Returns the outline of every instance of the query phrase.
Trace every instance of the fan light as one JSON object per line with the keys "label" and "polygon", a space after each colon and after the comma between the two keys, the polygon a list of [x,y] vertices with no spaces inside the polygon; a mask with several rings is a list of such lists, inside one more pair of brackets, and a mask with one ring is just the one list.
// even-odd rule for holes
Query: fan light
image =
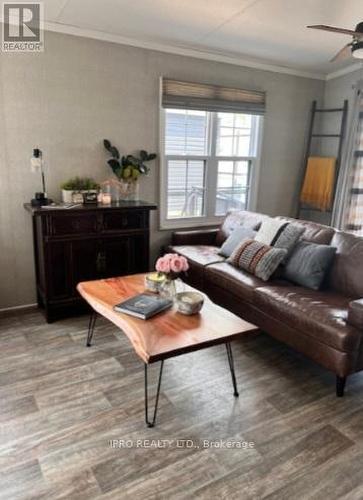
{"label": "fan light", "polygon": [[352,50],[352,56],[355,58],[359,59],[363,59],[363,41],[359,41],[359,42],[354,43],[351,50]]}

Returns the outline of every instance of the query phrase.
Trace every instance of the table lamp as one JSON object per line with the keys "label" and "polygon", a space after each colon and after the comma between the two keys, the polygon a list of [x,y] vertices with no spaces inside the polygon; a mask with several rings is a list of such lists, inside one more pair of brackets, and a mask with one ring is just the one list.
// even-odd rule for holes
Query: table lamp
{"label": "table lamp", "polygon": [[31,205],[35,207],[39,207],[44,205],[48,205],[50,202],[47,197],[45,183],[45,178],[43,164],[42,151],[37,148],[33,149],[33,154],[30,161],[31,165],[31,173],[39,173],[41,176],[42,188],[42,192],[36,192],[35,197],[31,201]]}

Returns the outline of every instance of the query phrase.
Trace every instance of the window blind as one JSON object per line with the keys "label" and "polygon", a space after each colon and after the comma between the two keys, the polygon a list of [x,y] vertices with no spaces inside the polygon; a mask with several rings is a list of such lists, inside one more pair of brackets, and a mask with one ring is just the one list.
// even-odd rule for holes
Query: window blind
{"label": "window blind", "polygon": [[186,82],[162,78],[162,107],[165,108],[203,110],[201,111],[243,113],[257,115],[263,115],[265,111],[265,92],[239,89],[214,85]]}

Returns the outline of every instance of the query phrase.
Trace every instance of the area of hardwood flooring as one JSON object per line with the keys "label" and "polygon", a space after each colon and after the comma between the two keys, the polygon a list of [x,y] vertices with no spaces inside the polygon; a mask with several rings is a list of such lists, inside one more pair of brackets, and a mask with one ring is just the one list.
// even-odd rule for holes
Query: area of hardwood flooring
{"label": "area of hardwood flooring", "polygon": [[[248,336],[232,344],[240,396],[234,399],[225,348],[221,346],[167,360],[165,364],[157,426],[153,429],[146,428],[144,422],[143,366],[124,335],[103,319],[97,322],[93,348],[85,348],[87,317],[72,318],[48,325],[38,311],[0,318],[0,499],[188,499],[192,498],[271,499],[363,498],[363,479],[361,473],[363,462],[363,375],[357,374],[349,378],[345,398],[336,399],[333,376],[264,334]],[[246,442],[255,444],[248,449],[207,447],[204,440],[235,443]],[[156,381],[158,366],[151,366],[150,378]],[[117,440],[117,447],[111,447],[110,440]]]}

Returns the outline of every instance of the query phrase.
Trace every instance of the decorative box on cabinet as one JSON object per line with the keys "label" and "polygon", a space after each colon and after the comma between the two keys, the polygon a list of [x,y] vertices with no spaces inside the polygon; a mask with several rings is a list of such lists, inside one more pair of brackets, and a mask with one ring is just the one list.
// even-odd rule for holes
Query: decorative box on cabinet
{"label": "decorative box on cabinet", "polygon": [[149,220],[150,210],[157,209],[156,205],[143,202],[125,202],[117,205],[107,206],[82,206],[72,209],[33,208],[28,204],[24,204],[25,209],[32,214],[37,299],[39,307],[43,308],[48,322],[84,311],[87,307],[76,290],[76,285],[81,281],[145,272],[149,267]]}

